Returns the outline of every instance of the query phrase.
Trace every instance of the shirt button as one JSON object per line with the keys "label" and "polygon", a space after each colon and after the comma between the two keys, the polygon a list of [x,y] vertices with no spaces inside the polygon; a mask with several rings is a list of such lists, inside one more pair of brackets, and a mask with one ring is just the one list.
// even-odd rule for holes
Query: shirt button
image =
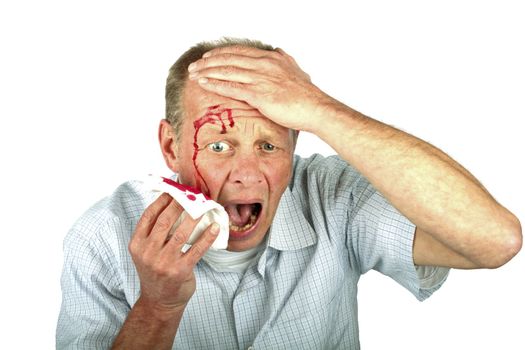
{"label": "shirt button", "polygon": [[249,350],[253,350],[256,348],[253,346],[254,345],[250,346],[246,349]]}

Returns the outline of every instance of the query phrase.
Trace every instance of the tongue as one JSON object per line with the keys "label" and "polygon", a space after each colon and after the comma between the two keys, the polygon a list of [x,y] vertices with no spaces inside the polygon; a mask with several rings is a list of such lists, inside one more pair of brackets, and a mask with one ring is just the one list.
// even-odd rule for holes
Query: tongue
{"label": "tongue", "polygon": [[225,206],[225,210],[226,210],[232,223],[237,226],[241,227],[247,224],[253,211],[253,204],[240,204],[238,205],[229,205]]}

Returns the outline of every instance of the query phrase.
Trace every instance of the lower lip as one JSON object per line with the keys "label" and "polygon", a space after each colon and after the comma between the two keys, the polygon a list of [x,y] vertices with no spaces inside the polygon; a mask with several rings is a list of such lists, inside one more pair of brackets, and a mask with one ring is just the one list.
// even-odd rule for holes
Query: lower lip
{"label": "lower lip", "polygon": [[263,214],[261,208],[261,211],[258,216],[256,221],[253,226],[249,229],[245,231],[241,231],[241,232],[229,230],[229,240],[236,241],[245,240],[249,238],[255,231],[257,229],[258,225],[261,220]]}

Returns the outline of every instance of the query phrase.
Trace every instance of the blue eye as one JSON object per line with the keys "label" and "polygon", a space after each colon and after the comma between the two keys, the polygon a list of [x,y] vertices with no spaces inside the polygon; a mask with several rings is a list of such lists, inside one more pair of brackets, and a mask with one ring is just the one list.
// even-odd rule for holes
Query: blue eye
{"label": "blue eye", "polygon": [[262,144],[262,149],[267,152],[272,152],[276,150],[276,146],[272,145],[273,144],[267,143],[266,142]]}
{"label": "blue eye", "polygon": [[210,144],[206,147],[212,151],[216,153],[221,153],[230,150],[230,146],[227,143],[223,142],[215,142]]}

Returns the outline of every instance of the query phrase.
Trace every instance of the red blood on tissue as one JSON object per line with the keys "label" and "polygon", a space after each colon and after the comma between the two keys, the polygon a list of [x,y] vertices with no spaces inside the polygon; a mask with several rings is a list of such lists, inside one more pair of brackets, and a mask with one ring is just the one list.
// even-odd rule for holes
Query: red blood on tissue
{"label": "red blood on tissue", "polygon": [[206,199],[210,199],[207,195],[201,192],[201,191],[190,186],[184,185],[177,182],[173,180],[168,178],[162,177],[163,181],[164,182],[184,192],[190,192],[190,194],[186,194],[187,198],[190,200],[194,201],[196,200],[196,196],[194,196],[202,193]]}

